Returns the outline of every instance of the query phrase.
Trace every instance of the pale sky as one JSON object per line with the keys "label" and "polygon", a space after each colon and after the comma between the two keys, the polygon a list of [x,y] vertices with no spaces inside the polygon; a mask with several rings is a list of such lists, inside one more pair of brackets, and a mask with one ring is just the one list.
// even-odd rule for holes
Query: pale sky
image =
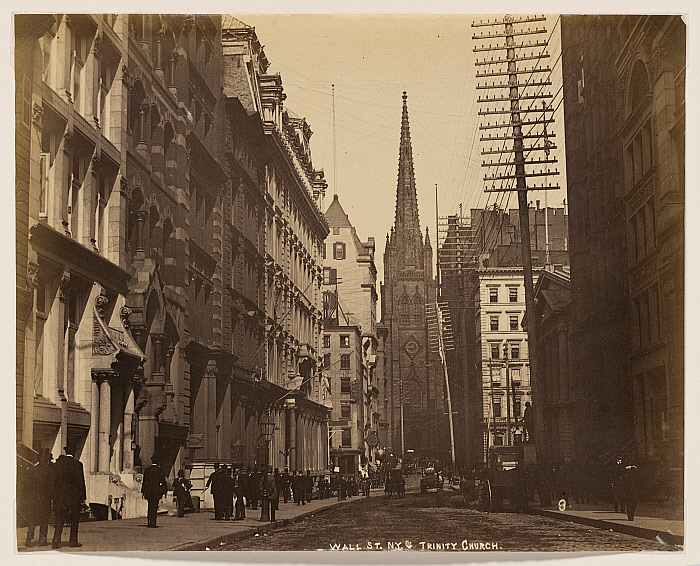
{"label": "pale sky", "polygon": [[[394,221],[403,90],[407,91],[407,97],[421,228],[428,226],[434,252],[436,248],[435,229],[435,184],[439,184],[439,216],[458,213],[460,202],[466,215],[469,209],[499,203],[501,207],[517,208],[516,193],[484,195],[482,178],[487,169],[480,166],[479,121],[472,34],[473,15],[280,15],[236,14],[239,19],[254,27],[270,63],[269,73],[281,73],[286,98],[285,108],[306,119],[312,128],[311,149],[314,168],[324,170],[329,186],[325,206],[329,206],[335,191],[362,241],[373,235],[377,243],[378,280],[383,281],[383,255],[385,239]],[[553,67],[552,80],[553,106],[560,105],[551,131],[557,135],[555,141],[563,146],[563,115],[558,17],[552,15],[545,24],[548,33],[539,36],[544,40],[551,38],[549,67]],[[335,87],[335,126],[337,171],[334,176],[332,109],[332,83]],[[549,192],[548,206],[561,206],[565,189]],[[564,174],[547,179],[565,187]],[[532,193],[530,200],[540,199],[544,207],[544,192]],[[564,157],[561,150],[558,170],[563,171]]]}

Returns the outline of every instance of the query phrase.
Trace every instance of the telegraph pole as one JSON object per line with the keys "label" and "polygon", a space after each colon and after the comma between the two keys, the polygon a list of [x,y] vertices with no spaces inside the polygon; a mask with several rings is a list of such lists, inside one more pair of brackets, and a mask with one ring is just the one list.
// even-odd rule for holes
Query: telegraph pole
{"label": "telegraph pole", "polygon": [[[476,61],[477,68],[487,69],[476,73],[477,78],[497,79],[477,84],[477,89],[488,89],[497,93],[478,97],[477,102],[488,105],[477,113],[486,120],[478,127],[482,131],[496,131],[495,135],[490,133],[483,133],[480,138],[485,145],[481,155],[496,156],[497,161],[482,162],[482,166],[490,168],[492,173],[484,175],[485,192],[517,191],[518,198],[525,294],[531,384],[533,391],[533,407],[535,414],[535,443],[538,456],[543,456],[543,437],[542,392],[537,355],[537,323],[535,310],[529,226],[528,186],[527,179],[532,177],[556,175],[559,171],[547,169],[536,171],[533,166],[557,163],[556,158],[549,158],[549,150],[557,147],[548,141],[554,134],[546,134],[546,125],[553,122],[553,108],[545,103],[544,108],[535,108],[535,101],[552,98],[551,93],[543,93],[541,89],[552,84],[548,74],[545,78],[541,73],[551,73],[551,69],[541,66],[541,61],[550,57],[544,50],[549,42],[536,39],[525,41],[524,37],[546,33],[546,28],[523,28],[526,24],[546,21],[545,16],[506,16],[499,20],[473,22],[472,28],[488,27],[492,29],[487,32],[474,33],[475,46],[474,52],[492,54]],[[529,188],[539,190],[560,188],[542,183],[539,187],[534,184]],[[531,153],[537,156],[546,151],[545,157],[530,157]],[[499,121],[498,116],[509,119]]]}

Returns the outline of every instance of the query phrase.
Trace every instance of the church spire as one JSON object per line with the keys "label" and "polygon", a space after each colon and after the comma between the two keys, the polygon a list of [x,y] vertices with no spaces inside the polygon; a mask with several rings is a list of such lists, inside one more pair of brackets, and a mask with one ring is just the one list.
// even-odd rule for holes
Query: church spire
{"label": "church spire", "polygon": [[395,240],[393,233],[391,240],[396,245],[403,268],[416,269],[423,269],[423,240],[419,223],[416,186],[415,182],[407,103],[407,93],[403,91],[403,102],[400,145],[395,222]]}
{"label": "church spire", "polygon": [[397,231],[406,228],[420,232],[418,215],[417,198],[414,174],[414,170],[407,104],[407,93],[403,91],[403,103],[399,157],[399,164],[395,223]]}

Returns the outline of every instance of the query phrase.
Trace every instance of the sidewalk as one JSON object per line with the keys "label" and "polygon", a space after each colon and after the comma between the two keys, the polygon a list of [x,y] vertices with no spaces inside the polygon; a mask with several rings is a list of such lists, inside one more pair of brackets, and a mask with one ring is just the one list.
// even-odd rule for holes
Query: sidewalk
{"label": "sidewalk", "polygon": [[[361,495],[339,502],[336,497],[323,500],[313,500],[305,505],[280,502],[280,508],[276,513],[276,523],[259,522],[261,510],[246,509],[246,518],[241,521],[214,521],[214,511],[207,509],[197,513],[188,513],[183,518],[163,513],[158,515],[157,529],[148,529],[146,517],[111,521],[93,521],[81,523],[79,529],[80,548],[68,548],[68,527],[63,530],[63,546],[58,550],[53,550],[50,545],[36,548],[36,533],[33,547],[25,548],[26,528],[17,529],[18,552],[97,552],[206,550],[243,538],[268,531],[277,527],[286,525],[325,509],[363,499]],[[376,489],[371,492],[372,497],[383,495],[383,490]],[[48,533],[50,542],[54,532],[50,524]]]}
{"label": "sidewalk", "polygon": [[596,505],[571,503],[565,511],[561,511],[556,507],[543,507],[531,506],[529,513],[611,530],[625,534],[657,541],[672,545],[682,546],[684,542],[684,511],[682,502],[675,505],[665,505],[648,502],[640,502],[636,508],[634,521],[629,521],[624,513],[614,513],[614,506],[610,504]]}

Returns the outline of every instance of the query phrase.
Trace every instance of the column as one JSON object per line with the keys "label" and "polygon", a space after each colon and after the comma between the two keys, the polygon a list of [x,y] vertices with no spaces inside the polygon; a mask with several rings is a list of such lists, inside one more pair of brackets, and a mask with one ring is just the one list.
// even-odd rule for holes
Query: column
{"label": "column", "polygon": [[59,27],[56,39],[56,71],[54,88],[59,95],[70,103],[72,102],[70,94],[72,87],[70,83],[72,62],[73,62],[72,47],[72,37],[73,33],[71,19],[71,15],[64,15]]}
{"label": "column", "polygon": [[148,108],[146,104],[141,104],[139,108],[139,125],[138,146],[145,145],[145,129],[146,115]]}
{"label": "column", "polygon": [[95,229],[97,208],[98,204],[98,185],[99,179],[97,170],[99,166],[100,158],[99,154],[95,153],[92,158],[89,170],[84,180],[82,192],[82,211],[81,209],[82,220],[79,224],[80,228],[80,234],[73,234],[74,238],[90,249],[97,250]]}
{"label": "column", "polygon": [[61,141],[61,151],[57,151],[54,167],[52,189],[54,194],[48,200],[52,205],[49,220],[53,227],[59,230],[62,228],[67,235],[70,235],[70,231],[68,209],[68,201],[70,192],[71,176],[70,158],[73,147],[73,134],[71,130],[66,130]]}
{"label": "column", "polygon": [[110,458],[110,449],[109,440],[111,420],[111,386],[108,378],[103,377],[99,385],[99,394],[100,400],[99,404],[98,443],[98,472],[109,472]]}
{"label": "column", "polygon": [[290,471],[297,471],[296,460],[296,412],[294,408],[288,409],[289,421],[289,429],[287,432],[288,445],[287,450],[287,458]]}
{"label": "column", "polygon": [[110,471],[119,474],[123,469],[123,450],[125,442],[124,435],[124,413],[123,409],[124,397],[124,382],[116,384],[113,399],[114,408],[113,412],[117,418],[114,446],[114,461]]}
{"label": "column", "polygon": [[61,407],[60,449],[66,446],[68,438],[67,423],[67,399],[65,390],[66,386],[66,373],[67,369],[66,360],[66,352],[67,344],[66,340],[67,320],[67,316],[66,305],[68,298],[70,283],[70,273],[64,271],[59,286],[59,297],[56,321],[56,334],[57,342],[56,359],[57,391]]}
{"label": "column", "polygon": [[91,383],[91,402],[90,413],[91,417],[90,434],[90,471],[94,473],[98,471],[98,429],[99,407],[99,385],[94,376]]}
{"label": "column", "polygon": [[136,431],[134,430],[133,421],[135,417],[134,410],[134,400],[135,394],[133,381],[129,381],[125,387],[124,395],[125,399],[125,405],[122,418],[124,423],[123,430],[122,459],[122,471],[132,471],[134,463],[133,459],[132,440],[134,440],[134,435]]}

